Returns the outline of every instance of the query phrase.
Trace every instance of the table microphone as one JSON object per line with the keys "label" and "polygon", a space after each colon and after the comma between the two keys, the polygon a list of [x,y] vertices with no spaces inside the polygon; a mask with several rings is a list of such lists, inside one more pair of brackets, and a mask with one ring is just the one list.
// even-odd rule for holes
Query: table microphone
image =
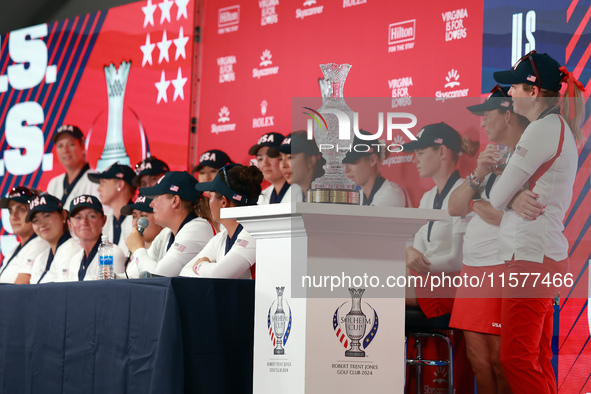
{"label": "table microphone", "polygon": [[[147,217],[142,217],[138,219],[137,224],[137,229],[140,235],[142,235],[145,230],[149,225],[149,221]],[[132,253],[133,252],[129,251],[126,257],[124,265],[125,269],[125,273],[129,262],[131,258]]]}

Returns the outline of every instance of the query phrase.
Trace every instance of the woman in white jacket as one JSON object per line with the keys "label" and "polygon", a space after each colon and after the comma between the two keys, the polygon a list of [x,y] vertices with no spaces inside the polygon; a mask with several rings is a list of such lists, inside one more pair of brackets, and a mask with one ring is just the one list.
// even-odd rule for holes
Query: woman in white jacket
{"label": "woman in white jacket", "polygon": [[197,191],[211,191],[209,203],[214,220],[223,225],[224,229],[211,240],[200,253],[191,260],[182,270],[181,276],[200,277],[254,279],[255,275],[254,269],[256,252],[255,247],[255,239],[234,219],[220,219],[221,208],[251,205],[256,205],[261,191],[260,184],[264,175],[254,166],[245,167],[238,164],[222,167],[212,182],[200,183],[196,186]]}

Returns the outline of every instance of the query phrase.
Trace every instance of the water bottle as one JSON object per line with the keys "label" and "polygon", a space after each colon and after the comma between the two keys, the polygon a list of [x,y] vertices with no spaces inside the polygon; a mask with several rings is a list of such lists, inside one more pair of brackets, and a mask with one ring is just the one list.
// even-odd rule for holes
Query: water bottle
{"label": "water bottle", "polygon": [[98,252],[99,259],[98,278],[99,280],[114,279],[113,258],[113,245],[108,239],[107,235],[102,235],[101,244],[99,245]]}

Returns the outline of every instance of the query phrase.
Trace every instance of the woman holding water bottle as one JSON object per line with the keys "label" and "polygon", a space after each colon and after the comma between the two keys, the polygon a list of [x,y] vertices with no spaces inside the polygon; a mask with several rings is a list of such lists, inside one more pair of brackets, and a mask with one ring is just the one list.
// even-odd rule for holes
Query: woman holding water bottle
{"label": "woman holding water bottle", "polygon": [[[481,125],[485,130],[490,141],[500,145],[490,144],[478,157],[477,166],[465,182],[453,191],[449,200],[448,210],[451,216],[466,216],[474,212],[465,232],[463,247],[463,263],[461,277],[487,277],[504,272],[504,262],[497,259],[497,239],[500,223],[503,213],[494,209],[489,202],[490,193],[499,178],[494,169],[500,173],[506,163],[502,161],[500,146],[509,152],[513,150],[528,123],[527,119],[512,112],[512,101],[508,94],[509,87],[497,85],[486,100],[481,104],[469,106],[468,109],[474,114],[483,117]],[[479,394],[509,393],[510,389],[504,375],[500,360],[501,308],[502,287],[487,283],[479,287],[458,287],[450,321],[451,327],[463,330],[468,358],[475,376]]]}
{"label": "woman holding water bottle", "polygon": [[[97,197],[90,195],[82,195],[74,198],[71,203],[68,218],[68,224],[72,233],[79,239],[82,249],[72,257],[69,267],[68,281],[97,280],[101,276],[99,270],[99,248],[101,244],[102,229],[106,221],[106,217],[104,213],[102,204]],[[111,251],[113,259],[112,267],[111,271],[118,272],[123,272],[125,256],[123,251],[116,245],[111,245]],[[106,279],[112,278],[109,272]]]}
{"label": "woman holding water bottle", "polygon": [[[501,361],[509,384],[514,393],[532,392],[541,393],[556,393],[556,383],[552,363],[553,302],[560,288],[541,284],[542,279],[547,276],[552,284],[558,278],[563,284],[568,268],[568,242],[563,233],[563,221],[571,201],[578,160],[577,144],[582,138],[580,126],[584,116],[583,86],[575,77],[550,56],[532,51],[519,60],[510,70],[495,72],[494,77],[497,82],[511,85],[509,92],[513,99],[514,111],[524,116],[531,122],[524,132],[500,179],[491,193],[490,202],[496,209],[505,211],[500,224],[498,259],[505,261],[505,278],[512,276],[521,278],[517,287],[505,286],[503,290],[501,341]],[[560,93],[563,81],[568,84],[562,99]],[[541,279],[535,285],[533,279],[537,274]],[[528,189],[522,190],[524,184],[528,185]]]}

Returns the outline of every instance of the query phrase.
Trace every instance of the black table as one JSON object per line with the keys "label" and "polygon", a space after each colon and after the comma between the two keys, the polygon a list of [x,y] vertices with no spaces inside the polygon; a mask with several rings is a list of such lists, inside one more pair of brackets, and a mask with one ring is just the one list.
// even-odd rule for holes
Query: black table
{"label": "black table", "polygon": [[40,285],[0,285],[0,393],[10,393],[251,393],[252,389],[254,307],[254,280],[238,280],[175,278],[154,278],[150,279],[60,283]]}

